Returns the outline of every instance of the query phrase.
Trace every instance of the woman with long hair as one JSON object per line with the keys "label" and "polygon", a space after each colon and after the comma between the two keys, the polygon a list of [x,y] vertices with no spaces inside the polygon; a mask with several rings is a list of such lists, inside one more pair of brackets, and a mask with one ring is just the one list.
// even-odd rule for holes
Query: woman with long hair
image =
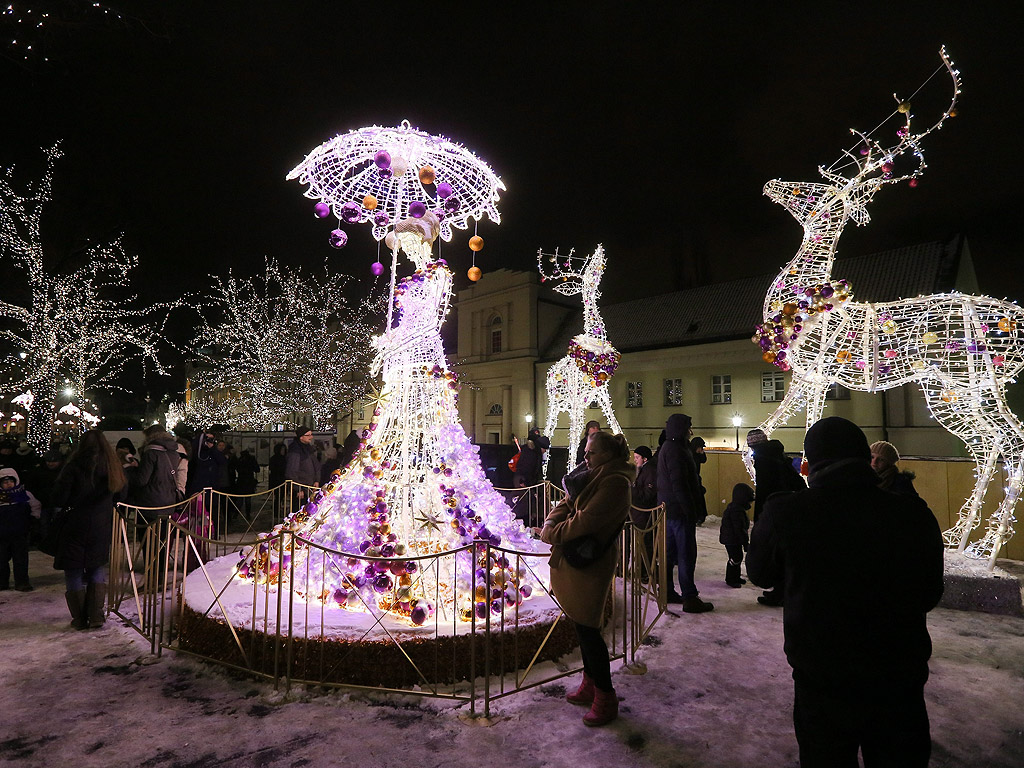
{"label": "woman with long hair", "polygon": [[56,481],[53,505],[64,509],[66,520],[62,528],[53,568],[64,571],[67,604],[72,617],[72,626],[78,629],[99,628],[105,623],[104,601],[112,531],[113,509],[115,502],[121,498],[125,485],[125,476],[118,455],[99,429],[94,429],[85,433]]}
{"label": "woman with long hair", "polygon": [[[592,706],[583,719],[587,726],[604,725],[617,717],[618,702],[611,680],[609,652],[601,631],[605,618],[605,606],[616,568],[617,550],[614,544],[630,511],[632,483],[636,473],[635,467],[630,461],[631,454],[624,436],[596,431],[587,438],[584,454],[587,471],[586,483],[576,496],[568,497],[551,510],[540,532],[540,538],[553,546],[549,562],[552,590],[562,609],[575,624],[584,666],[584,678],[578,690],[566,696],[569,703]],[[592,537],[597,553],[596,559],[584,567],[572,567],[563,555],[564,546],[584,536]]]}

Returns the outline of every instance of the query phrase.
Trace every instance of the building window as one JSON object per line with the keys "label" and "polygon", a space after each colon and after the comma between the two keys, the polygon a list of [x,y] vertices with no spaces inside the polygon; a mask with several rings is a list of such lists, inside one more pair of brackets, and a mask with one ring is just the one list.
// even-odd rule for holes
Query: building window
{"label": "building window", "polygon": [[627,384],[627,399],[626,408],[638,408],[643,407],[643,387],[642,382],[636,381],[637,382],[629,381]]}
{"label": "building window", "polygon": [[501,403],[493,403],[490,408],[488,415],[493,416],[499,416],[503,414],[503,409]]}
{"label": "building window", "polygon": [[771,372],[766,372],[761,374],[761,402],[775,402],[782,401],[784,397],[786,389],[784,375],[781,371],[775,371]]}
{"label": "building window", "polygon": [[850,390],[836,383],[832,383],[826,391],[825,400],[850,400]]}
{"label": "building window", "polygon": [[726,404],[731,403],[731,375],[713,375],[711,384],[712,392],[711,404]]}
{"label": "building window", "polygon": [[682,405],[682,380],[677,378],[675,379],[664,379],[664,406],[678,406]]}
{"label": "building window", "polygon": [[493,354],[502,352],[502,320],[500,316],[495,316],[490,323],[490,331],[491,345],[490,352]]}

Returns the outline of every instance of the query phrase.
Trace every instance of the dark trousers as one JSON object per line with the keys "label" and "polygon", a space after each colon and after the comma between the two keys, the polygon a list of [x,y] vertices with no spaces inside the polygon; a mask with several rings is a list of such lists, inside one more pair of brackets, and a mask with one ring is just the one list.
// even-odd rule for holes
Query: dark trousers
{"label": "dark trousers", "polygon": [[893,686],[883,684],[869,690],[858,691],[843,687],[829,687],[810,682],[794,671],[795,690],[794,725],[799,746],[800,768],[858,768],[857,753],[861,751],[865,768],[927,768],[931,750],[929,723],[923,695],[923,685]]}
{"label": "dark trousers", "polygon": [[744,554],[742,545],[724,545],[729,559],[729,564],[738,566],[742,563]]}
{"label": "dark trousers", "polygon": [[673,586],[672,581],[672,572],[674,567],[678,565],[679,593],[684,599],[697,597],[699,593],[695,585],[694,576],[697,557],[696,528],[695,522],[671,518],[666,520],[666,556],[670,590]]}
{"label": "dark trousers", "polygon": [[593,680],[596,687],[602,691],[609,692],[613,690],[611,679],[609,651],[602,635],[599,629],[579,624],[574,622],[579,642],[585,673]]}
{"label": "dark trousers", "polygon": [[13,561],[14,581],[16,586],[22,586],[29,585],[28,563],[29,537],[27,533],[15,535],[0,535],[0,587],[9,588],[10,572],[9,561]]}

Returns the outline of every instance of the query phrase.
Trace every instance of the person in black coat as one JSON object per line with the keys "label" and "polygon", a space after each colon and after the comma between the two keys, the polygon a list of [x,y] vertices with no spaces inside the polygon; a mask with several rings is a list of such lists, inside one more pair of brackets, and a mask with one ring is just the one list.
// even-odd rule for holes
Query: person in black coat
{"label": "person in black coat", "polygon": [[[632,487],[632,498],[630,516],[633,526],[639,529],[650,528],[651,514],[650,510],[658,506],[657,489],[657,462],[648,446],[640,445],[634,449],[633,456],[638,471]],[[643,533],[643,547],[647,557],[641,561],[641,579],[646,583],[649,577],[647,563],[653,563],[653,531]]]}
{"label": "person in black coat", "polygon": [[578,446],[575,456],[575,466],[578,466],[584,462],[585,447],[589,438],[593,433],[601,431],[600,423],[595,420],[587,421],[584,434]]}
{"label": "person in black coat", "polygon": [[21,482],[17,471],[11,467],[0,468],[0,590],[6,590],[10,588],[9,582],[11,573],[9,562],[13,563],[15,590],[26,592],[33,590],[29,577],[29,539],[33,521],[33,512],[39,513],[39,503]]}
{"label": "person in black coat", "polygon": [[[145,430],[146,441],[140,450],[138,466],[127,470],[130,503],[134,506],[150,508],[172,507],[178,500],[177,493],[176,473],[180,462],[177,440],[170,434],[157,427]],[[144,513],[147,518],[151,515]]]}
{"label": "person in black coat", "polygon": [[696,531],[697,520],[706,514],[703,496],[689,441],[692,435],[691,418],[684,414],[672,414],[666,422],[666,442],[659,448],[657,470],[658,501],[665,504],[667,535],[666,556],[670,585],[673,568],[678,565],[679,594],[670,587],[668,602],[682,603],[684,613],[700,613],[713,610],[713,604],[701,600],[694,579],[697,554]]}
{"label": "person in black coat", "polygon": [[754,499],[754,490],[746,483],[738,483],[733,488],[731,501],[724,510],[721,521],[719,541],[725,546],[728,556],[725,581],[731,587],[738,588],[747,582],[740,575],[740,568],[743,558],[743,554],[748,545],[748,532],[750,521],[746,513]]}
{"label": "person in black coat", "polygon": [[86,432],[58,479],[53,499],[55,506],[62,508],[64,518],[53,568],[64,571],[67,604],[72,617],[72,626],[78,629],[97,628],[105,622],[104,601],[112,532],[114,503],[121,498],[126,481],[119,459],[101,431],[94,429]]}
{"label": "person in black coat", "polygon": [[900,458],[898,451],[894,445],[885,441],[877,441],[870,446],[872,468],[877,474],[879,488],[900,495],[919,496],[913,484],[915,473],[908,471],[901,471],[898,465]]}
{"label": "person in black coat", "polygon": [[193,441],[192,459],[189,465],[188,478],[186,494],[190,496],[208,487],[214,490],[226,491],[222,484],[227,462],[227,458],[217,448],[217,439],[213,432],[206,430],[198,432]]}
{"label": "person in black coat", "polygon": [[527,487],[536,485],[542,482],[543,455],[550,447],[550,439],[541,434],[540,428],[534,427],[529,430],[526,441],[520,445],[520,455],[514,480],[513,487]]}
{"label": "person in black coat", "polygon": [[273,489],[279,486],[285,482],[286,460],[286,446],[283,442],[275,445],[268,465],[268,488]]}
{"label": "person in black coat", "polygon": [[[937,605],[943,591],[943,544],[938,522],[922,499],[886,493],[877,487],[866,437],[856,425],[835,416],[816,422],[806,433],[805,452],[810,472],[808,489],[772,496],[752,530],[747,566],[748,577],[762,588],[785,584],[784,649],[793,671],[795,690],[794,721],[802,768],[856,765],[859,748],[866,766],[926,767],[931,746],[923,689],[927,679],[931,644],[925,614]],[[885,535],[879,535],[879,519],[886,521]]]}
{"label": "person in black coat", "polygon": [[[785,454],[784,447],[780,440],[768,440],[763,430],[755,429],[747,434],[747,444],[752,451],[755,476],[754,524],[756,524],[767,500],[775,493],[804,489],[806,485]],[[784,604],[784,587],[780,586],[774,590],[766,591],[758,598],[758,603],[766,606],[777,607]]]}

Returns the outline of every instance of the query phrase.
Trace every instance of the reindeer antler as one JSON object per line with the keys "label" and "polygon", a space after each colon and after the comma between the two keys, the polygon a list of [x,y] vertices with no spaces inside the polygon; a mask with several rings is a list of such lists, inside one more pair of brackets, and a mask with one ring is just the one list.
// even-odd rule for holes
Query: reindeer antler
{"label": "reindeer antler", "polygon": [[[596,296],[601,295],[596,290],[604,265],[604,254],[603,247],[599,245],[592,254],[585,257],[576,256],[574,247],[566,256],[559,255],[557,247],[554,253],[544,253],[542,249],[538,249],[538,269],[543,280],[562,280],[560,284],[551,287],[562,295],[570,296],[583,292],[591,281]],[[549,271],[545,271],[545,260],[551,265]]]}
{"label": "reindeer antler", "polygon": [[[859,148],[861,157],[857,157],[849,150],[844,150],[843,155],[853,161],[859,171],[849,179],[834,171],[836,163],[828,169],[819,166],[819,171],[825,179],[841,187],[868,187],[863,191],[869,196],[883,184],[890,184],[919,177],[926,167],[924,156],[920,143],[925,136],[941,128],[948,118],[955,116],[957,100],[961,90],[960,74],[942,45],[939,53],[942,63],[914,95],[937,73],[945,68],[952,80],[953,92],[949,106],[934,125],[921,132],[913,133],[911,129],[911,103],[909,99],[902,99],[893,93],[898,107],[882,124],[894,115],[905,114],[905,124],[897,131],[900,141],[892,147],[885,148],[870,135],[851,128],[851,132],[861,140],[854,146]],[[918,166],[913,171],[897,176],[894,169],[894,159],[909,152],[918,158]],[[872,176],[879,171],[880,175]]]}

